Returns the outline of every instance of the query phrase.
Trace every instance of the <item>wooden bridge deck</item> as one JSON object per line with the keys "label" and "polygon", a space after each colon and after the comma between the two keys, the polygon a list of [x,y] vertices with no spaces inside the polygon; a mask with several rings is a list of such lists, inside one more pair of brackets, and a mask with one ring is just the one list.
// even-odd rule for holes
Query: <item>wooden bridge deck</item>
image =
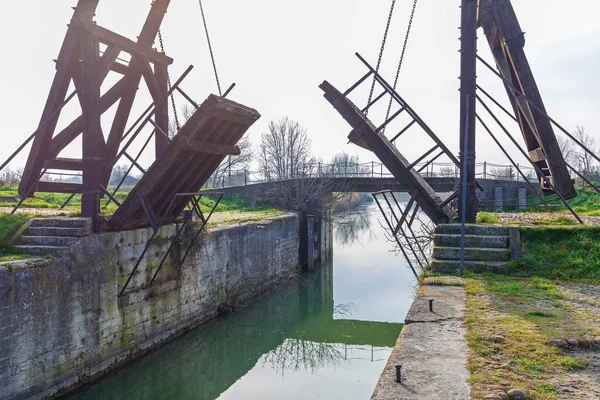
{"label": "wooden bridge deck", "polygon": [[373,124],[353,103],[331,84],[326,81],[320,87],[325,92],[324,96],[351,126],[364,142],[362,146],[367,146],[381,161],[400,183],[406,187],[409,192],[416,192],[416,202],[435,224],[450,219],[455,215],[449,206],[444,206],[444,201],[431,187],[427,182],[415,169],[411,167],[409,162],[398,150]]}
{"label": "wooden bridge deck", "polygon": [[252,124],[260,118],[260,114],[255,110],[215,95],[211,95],[190,118],[170,143],[163,156],[156,161],[130,193],[124,202],[106,224],[105,229],[112,231],[131,229],[150,226],[147,216],[141,201],[143,199],[147,209],[159,219],[164,217],[163,224],[173,222],[181,213],[190,200],[189,196],[173,197],[177,194],[186,193],[197,193],[227,155],[239,155],[239,150],[236,145]]}

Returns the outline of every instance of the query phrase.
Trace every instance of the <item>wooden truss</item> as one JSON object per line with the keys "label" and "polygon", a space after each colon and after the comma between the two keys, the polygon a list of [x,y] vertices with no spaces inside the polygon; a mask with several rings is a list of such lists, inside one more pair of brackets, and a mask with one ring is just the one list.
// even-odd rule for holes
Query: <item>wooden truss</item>
{"label": "wooden truss", "polygon": [[[174,60],[152,48],[171,0],[154,0],[144,25],[136,42],[96,24],[92,19],[100,0],[79,0],[56,62],[56,72],[38,129],[35,135],[19,188],[19,194],[25,198],[37,192],[82,193],[82,216],[93,218],[95,228],[99,226],[100,199],[103,194],[101,188],[107,186],[142,77],[156,105],[155,122],[159,131],[168,132],[168,106],[165,100],[168,94],[167,69]],[[55,132],[62,109],[70,99],[66,96],[72,81],[83,113],[60,132]],[[40,181],[45,172],[54,169],[82,172],[82,184]],[[58,158],[59,153],[81,135],[82,139],[82,159]],[[101,125],[101,116],[118,102],[115,117],[106,140]],[[101,90],[102,83],[112,70],[122,76],[119,81],[102,95]],[[157,134],[155,138],[156,158],[161,157],[169,142],[167,135]],[[118,61],[121,52],[129,54],[132,58],[127,65]],[[100,44],[106,45],[105,50],[101,53]]]}
{"label": "wooden truss", "polygon": [[[496,62],[498,70],[503,78],[508,95],[521,129],[530,157],[566,200],[576,196],[576,192],[551,124],[547,116],[541,95],[524,51],[525,41],[524,35],[510,0],[479,0],[479,21],[484,31]],[[545,183],[541,176],[538,176],[546,194],[551,194],[552,190]]]}

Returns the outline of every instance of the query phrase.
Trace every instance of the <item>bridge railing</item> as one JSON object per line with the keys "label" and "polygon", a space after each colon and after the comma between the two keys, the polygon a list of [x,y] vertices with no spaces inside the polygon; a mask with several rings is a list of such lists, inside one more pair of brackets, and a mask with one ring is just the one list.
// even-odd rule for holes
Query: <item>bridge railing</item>
{"label": "bridge railing", "polygon": [[[280,174],[274,171],[267,170],[239,169],[225,169],[221,176],[210,180],[208,185],[215,188],[237,186],[304,178],[393,178],[393,176],[381,162],[371,161],[372,162],[356,163],[349,162],[336,164],[317,162],[303,164],[293,173]],[[523,178],[512,165],[495,164],[484,161],[476,164],[476,175],[478,179],[491,179],[522,182]],[[420,174],[424,177],[460,178],[459,169],[452,163],[430,163]],[[534,168],[519,165],[520,169],[531,182],[537,181]],[[428,162],[424,162],[416,166],[424,166]]]}

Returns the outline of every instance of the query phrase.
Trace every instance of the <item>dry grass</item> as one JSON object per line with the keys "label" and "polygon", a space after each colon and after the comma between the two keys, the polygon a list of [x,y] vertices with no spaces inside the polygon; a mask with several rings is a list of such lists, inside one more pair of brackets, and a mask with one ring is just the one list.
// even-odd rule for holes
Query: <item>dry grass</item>
{"label": "dry grass", "polygon": [[[470,349],[469,367],[473,398],[480,399],[490,393],[497,393],[499,388],[524,388],[529,391],[533,399],[556,399],[558,391],[553,383],[557,377],[569,370],[585,368],[587,364],[586,360],[547,345],[548,340],[554,338],[581,338],[587,335],[598,335],[600,332],[589,324],[589,315],[573,311],[565,304],[564,297],[556,282],[543,278],[517,278],[494,275],[471,276],[466,285],[467,297],[465,320],[468,331],[467,339]],[[499,343],[491,339],[499,334],[506,338]]]}

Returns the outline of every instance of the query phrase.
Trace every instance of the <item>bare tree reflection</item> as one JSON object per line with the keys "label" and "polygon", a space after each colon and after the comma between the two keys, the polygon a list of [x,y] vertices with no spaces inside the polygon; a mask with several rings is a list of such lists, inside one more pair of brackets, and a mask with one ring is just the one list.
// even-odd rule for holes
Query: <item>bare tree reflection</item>
{"label": "bare tree reflection", "polygon": [[335,230],[335,239],[337,244],[344,246],[350,245],[360,241],[361,237],[363,240],[368,232],[367,240],[373,239],[374,235],[370,226],[370,214],[368,208],[358,208],[349,212],[348,212],[340,219],[336,221]]}

